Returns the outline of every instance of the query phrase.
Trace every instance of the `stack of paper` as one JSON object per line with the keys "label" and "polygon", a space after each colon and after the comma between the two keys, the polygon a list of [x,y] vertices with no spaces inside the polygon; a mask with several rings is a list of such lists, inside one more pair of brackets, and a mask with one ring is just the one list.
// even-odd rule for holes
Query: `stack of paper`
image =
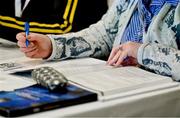
{"label": "stack of paper", "polygon": [[[80,59],[74,59],[62,61],[55,62],[51,62],[35,63],[37,64],[30,63],[33,65],[37,65],[35,66],[29,66],[32,68],[30,69],[43,66],[50,66],[63,73],[70,82],[78,86],[82,87],[99,94],[99,99],[107,100],[109,99],[113,99],[117,98],[130,96],[145,93],[159,90],[164,89],[166,89],[177,86],[180,84],[176,82],[175,82],[169,77],[167,77],[155,74],[141,69],[137,67],[122,67],[116,68],[109,66],[107,66],[105,61],[100,60],[91,58],[84,58]],[[14,69],[14,71],[20,71],[20,70],[25,68],[27,69],[28,64],[25,63],[25,61],[22,61],[25,66],[20,69]],[[27,63],[29,63],[28,60]]]}

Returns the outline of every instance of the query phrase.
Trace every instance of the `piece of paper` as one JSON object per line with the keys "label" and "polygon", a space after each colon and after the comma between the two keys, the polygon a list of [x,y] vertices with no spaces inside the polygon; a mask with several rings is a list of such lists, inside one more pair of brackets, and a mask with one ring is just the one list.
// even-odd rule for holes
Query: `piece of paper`
{"label": "piece of paper", "polygon": [[170,87],[178,86],[178,83],[173,81],[170,77],[167,77],[152,73],[141,69],[137,67],[122,67],[116,68],[109,66],[107,66],[105,61],[100,60],[91,58],[84,58],[80,59],[75,59],[60,61],[53,62],[49,62],[42,60],[23,60],[22,62],[18,61],[26,67],[19,68],[13,70],[18,71],[16,70],[24,72],[23,71],[23,70],[36,68],[47,66],[52,67],[63,74],[70,82],[78,86],[80,86],[89,90],[99,93],[99,95],[104,96],[107,98],[107,96],[112,96],[119,94],[123,94],[119,96],[123,97],[121,96],[124,94],[133,95],[161,89],[166,89]]}
{"label": "piece of paper", "polygon": [[158,75],[153,73],[148,72],[135,67],[123,67],[119,68],[113,68],[95,72],[92,72],[84,74],[80,74],[67,77],[73,82],[78,83],[78,84],[93,90],[101,92],[104,96],[119,93],[130,91],[136,89],[141,89],[145,88],[149,86],[154,86],[166,83],[170,83],[172,82],[171,78],[163,76]]}
{"label": "piece of paper", "polygon": [[32,85],[37,83],[31,79],[26,79],[15,76],[8,75],[6,74],[0,73],[1,74],[0,81],[0,91],[13,91],[15,89],[22,88]]}

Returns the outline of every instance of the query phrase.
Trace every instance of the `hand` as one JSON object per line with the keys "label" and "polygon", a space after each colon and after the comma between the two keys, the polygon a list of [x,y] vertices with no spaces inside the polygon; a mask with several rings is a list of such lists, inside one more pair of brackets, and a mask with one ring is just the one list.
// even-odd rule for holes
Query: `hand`
{"label": "hand", "polygon": [[137,53],[139,48],[141,44],[139,43],[132,42],[128,42],[126,43],[113,48],[107,62],[108,65],[111,65],[116,67],[120,66],[129,65],[137,65]]}
{"label": "hand", "polygon": [[52,51],[52,46],[51,41],[48,36],[42,34],[32,33],[29,34],[28,37],[27,37],[30,43],[27,48],[25,42],[26,40],[25,33],[19,33],[16,35],[17,41],[18,39],[17,45],[19,46],[21,51],[24,52],[27,57],[36,58],[47,58],[51,55]]}

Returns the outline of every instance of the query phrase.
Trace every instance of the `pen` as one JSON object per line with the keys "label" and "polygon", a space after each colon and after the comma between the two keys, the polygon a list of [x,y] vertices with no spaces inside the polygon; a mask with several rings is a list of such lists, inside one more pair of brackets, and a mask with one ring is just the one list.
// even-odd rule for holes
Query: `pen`
{"label": "pen", "polygon": [[29,44],[29,40],[27,38],[29,34],[29,23],[27,22],[25,22],[25,29],[26,41],[26,46],[27,48]]}

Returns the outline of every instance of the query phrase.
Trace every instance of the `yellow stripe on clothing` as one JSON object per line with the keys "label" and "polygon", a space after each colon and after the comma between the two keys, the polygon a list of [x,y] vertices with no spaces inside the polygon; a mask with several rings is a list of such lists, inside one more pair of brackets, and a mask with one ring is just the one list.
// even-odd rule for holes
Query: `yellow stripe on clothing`
{"label": "yellow stripe on clothing", "polygon": [[63,17],[66,21],[69,14],[70,8],[71,8],[72,0],[68,0],[68,3],[67,3],[65,11]]}
{"label": "yellow stripe on clothing", "polygon": [[[30,22],[30,25],[33,26],[43,27],[47,27],[51,28],[60,27],[61,29],[66,27],[67,25],[68,24],[64,22],[64,24],[59,25],[58,23],[52,24],[39,23],[35,22]],[[20,25],[24,25],[25,23],[26,22],[15,20],[17,19],[7,16],[0,16],[0,18],[1,20],[14,22],[16,24]]]}
{"label": "yellow stripe on clothing", "polygon": [[16,24],[23,25],[24,25],[24,22],[23,21],[19,21],[12,17],[6,16],[2,16],[1,14],[0,18],[1,20],[15,22]]}
{"label": "yellow stripe on clothing", "polygon": [[[69,32],[72,28],[71,24],[70,26],[69,26],[64,30],[55,29],[51,29],[37,28],[30,28],[31,33],[32,32],[47,33],[53,33],[54,34],[55,33],[60,34]],[[24,25],[22,26],[16,25],[18,24],[13,24],[0,21],[0,24],[3,26],[10,27],[16,29],[18,29],[24,31]]]}
{"label": "yellow stripe on clothing", "polygon": [[74,2],[70,16],[70,18],[69,22],[72,23],[73,21],[76,9],[77,8],[78,0],[74,0]]}

